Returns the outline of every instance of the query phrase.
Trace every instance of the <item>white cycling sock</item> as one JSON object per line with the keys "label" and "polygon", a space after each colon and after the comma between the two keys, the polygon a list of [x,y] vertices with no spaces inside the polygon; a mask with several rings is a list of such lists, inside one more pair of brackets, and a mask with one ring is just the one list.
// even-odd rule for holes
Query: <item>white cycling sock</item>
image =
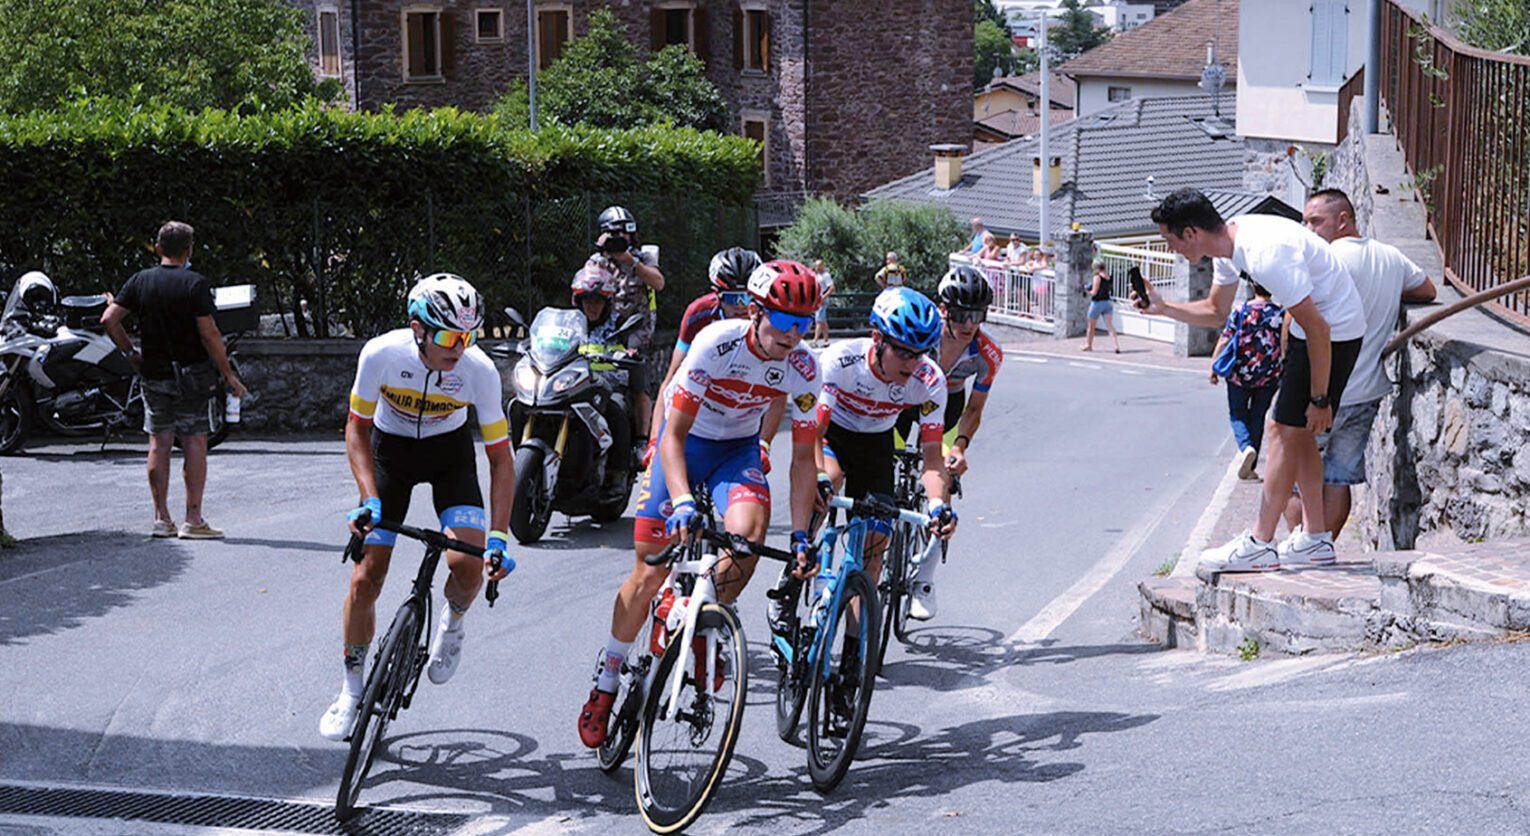
{"label": "white cycling sock", "polygon": [[607,641],[596,683],[596,689],[613,694],[617,690],[619,683],[621,668],[632,643],[622,641],[612,636]]}
{"label": "white cycling sock", "polygon": [[348,695],[357,698],[361,696],[363,689],[363,680],[364,660],[368,645],[364,644],[352,645],[347,644],[345,648],[345,675],[343,685],[343,692]]}
{"label": "white cycling sock", "polygon": [[461,607],[449,599],[446,599],[447,606],[444,611],[441,625],[443,630],[454,630],[459,628],[467,610],[467,607]]}

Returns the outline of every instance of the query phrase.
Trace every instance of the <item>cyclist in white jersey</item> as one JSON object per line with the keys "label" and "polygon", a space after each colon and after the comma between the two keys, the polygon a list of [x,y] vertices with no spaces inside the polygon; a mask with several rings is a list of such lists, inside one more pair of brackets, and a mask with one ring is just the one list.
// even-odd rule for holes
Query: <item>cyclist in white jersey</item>
{"label": "cyclist in white jersey", "polygon": [[[365,657],[375,630],[374,606],[386,576],[396,534],[361,527],[359,517],[404,522],[414,485],[430,483],[441,528],[456,539],[488,547],[482,560],[452,550],[445,553],[449,569],[441,627],[432,642],[426,674],[433,683],[444,684],[455,673],[464,639],[463,618],[487,574],[497,581],[515,567],[506,553],[509,512],[513,501],[514,469],[502,406],[500,376],[490,357],[473,345],[483,317],[483,299],[463,278],[437,273],[420,281],[409,294],[410,325],[369,340],[362,350],[351,395],[345,446],[362,501],[348,516],[351,533],[365,536],[363,555],[353,568],[344,608],[345,677],[341,693],[320,720],[320,735],[332,740],[344,740],[354,723],[361,695]],[[485,511],[478,483],[473,439],[466,425],[468,405],[475,408],[489,461],[493,527],[485,539]],[[502,563],[497,571],[490,565],[497,557]]]}
{"label": "cyclist in white jersey", "polygon": [[[821,378],[818,361],[800,343],[811,328],[820,296],[815,276],[795,262],[775,261],[759,266],[748,279],[751,307],[748,319],[730,319],[708,325],[699,333],[674,377],[656,455],[640,487],[634,528],[635,566],[615,597],[610,635],[599,657],[595,685],[579,715],[579,734],[586,747],[597,748],[605,739],[621,666],[648,613],[648,606],[667,576],[669,568],[647,566],[645,558],[663,551],[673,539],[684,536],[697,515],[691,485],[705,485],[727,531],[761,543],[769,523],[769,488],[761,471],[760,421],[776,398],[786,397],[792,425],[791,493],[792,547],[798,555],[797,576],[810,573],[811,553],[806,531],[816,501],[818,444],[816,413]],[[725,603],[734,602],[753,573],[756,557],[721,560],[715,571],[719,599]]]}
{"label": "cyclist in white jersey", "polygon": [[[935,304],[918,292],[902,286],[882,290],[874,302],[871,316],[872,336],[835,343],[820,358],[825,378],[818,422],[824,433],[824,469],[835,486],[853,499],[874,493],[891,496],[894,490],[893,427],[901,411],[912,406],[919,410],[919,432],[923,464],[921,477],[928,499],[927,513],[935,518],[935,534],[948,540],[957,527],[957,515],[949,503],[948,478],[942,447],[943,417],[946,399],[946,380],[938,365],[926,355],[940,344],[941,320]],[[874,521],[869,542],[866,570],[872,578],[879,577],[888,528],[884,521]],[[933,601],[927,599],[921,605],[933,616]]]}

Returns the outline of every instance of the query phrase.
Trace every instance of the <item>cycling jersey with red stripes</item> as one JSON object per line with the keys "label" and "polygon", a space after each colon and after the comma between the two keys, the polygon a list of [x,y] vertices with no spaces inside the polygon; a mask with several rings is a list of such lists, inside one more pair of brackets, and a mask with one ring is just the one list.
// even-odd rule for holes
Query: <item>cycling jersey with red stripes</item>
{"label": "cycling jersey with red stripes", "polygon": [[943,431],[943,415],[947,399],[947,379],[934,361],[924,358],[906,385],[880,378],[873,366],[871,338],[859,338],[836,343],[824,352],[820,362],[824,369],[823,399],[819,409],[819,420],[825,427],[831,422],[846,430],[859,433],[877,433],[891,430],[900,411],[910,406],[919,407],[920,439],[922,443],[940,442]]}
{"label": "cycling jersey with red stripes", "polygon": [[945,373],[948,391],[961,390],[967,378],[974,378],[973,392],[984,392],[989,391],[1003,361],[1003,352],[999,345],[979,329],[976,336],[962,352],[950,370]]}
{"label": "cycling jersey with red stripes", "polygon": [[774,398],[786,395],[794,441],[811,440],[816,432],[816,414],[820,385],[819,363],[810,351],[799,346],[779,361],[766,358],[754,349],[750,319],[728,319],[706,326],[697,337],[675,375],[670,390],[670,408],[696,417],[689,434],[711,440],[725,440],[758,436],[762,417]]}
{"label": "cycling jersey with red stripes", "polygon": [[720,300],[715,292],[710,292],[692,301],[685,310],[682,317],[675,349],[682,353],[687,353],[695,339],[706,326],[725,318],[722,309]]}

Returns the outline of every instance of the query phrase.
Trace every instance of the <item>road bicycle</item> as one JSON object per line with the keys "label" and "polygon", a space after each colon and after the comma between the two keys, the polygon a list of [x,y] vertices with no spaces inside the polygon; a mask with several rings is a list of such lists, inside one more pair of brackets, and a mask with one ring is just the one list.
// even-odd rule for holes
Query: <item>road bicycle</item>
{"label": "road bicycle", "polygon": [[[427,547],[408,598],[401,604],[372,661],[371,669],[366,679],[355,723],[347,739],[350,746],[336,801],[336,816],[343,821],[356,812],[356,801],[388,724],[410,705],[427,659],[432,621],[432,581],[443,551],[451,550],[482,558],[485,548],[464,542],[435,531],[421,529],[385,520],[372,521],[367,513],[358,522],[363,527],[370,526],[422,542]],[[363,559],[363,539],[352,535],[341,562]],[[491,607],[498,596],[498,582],[490,581],[485,588],[485,597]]]}
{"label": "road bicycle", "polygon": [[[622,689],[613,705],[613,730],[618,737],[612,752],[624,751],[635,735],[637,747],[634,790],[644,820],[655,833],[673,833],[693,824],[716,793],[730,761],[744,714],[748,674],[744,629],[734,608],[717,601],[715,571],[725,555],[795,561],[790,552],[770,548],[716,528],[709,492],[699,486],[693,491],[697,499],[697,520],[688,539],[646,559],[650,566],[670,565],[671,571],[650,623],[650,641],[642,643],[637,659],[624,666]],[[643,660],[643,655],[658,656],[656,665]],[[653,642],[652,633],[659,633],[661,641]]]}
{"label": "road bicycle", "polygon": [[[873,497],[857,500],[836,496],[829,498],[830,522],[819,532],[816,545],[820,568],[812,583],[788,583],[767,593],[781,603],[781,629],[772,635],[772,649],[779,669],[776,714],[778,736],[793,743],[806,705],[808,770],[814,788],[829,793],[842,781],[857,750],[868,715],[876,668],[874,654],[879,646],[880,603],[874,586],[863,568],[866,545],[873,519],[922,527],[930,524],[927,516],[898,508],[887,497]],[[848,517],[845,525],[834,525],[835,511],[846,510]]]}
{"label": "road bicycle", "polygon": [[[876,673],[880,673],[890,639],[895,636],[903,644],[909,644],[909,613],[913,590],[921,567],[925,561],[936,559],[934,553],[938,547],[940,560],[946,560],[948,542],[931,536],[928,526],[894,522],[877,586],[883,617],[875,659]],[[920,477],[923,471],[923,455],[911,442],[908,448],[895,450],[894,505],[904,509],[916,509],[926,507],[926,494]],[[959,477],[952,476],[952,496],[960,496],[961,490]]]}

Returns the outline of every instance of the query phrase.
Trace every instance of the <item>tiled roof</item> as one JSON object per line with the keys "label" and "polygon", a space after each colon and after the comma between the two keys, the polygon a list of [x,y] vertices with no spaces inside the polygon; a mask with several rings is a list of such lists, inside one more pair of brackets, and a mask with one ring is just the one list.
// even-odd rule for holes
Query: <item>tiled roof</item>
{"label": "tiled roof", "polygon": [[[1054,235],[1076,220],[1100,238],[1157,233],[1147,214],[1156,201],[1148,196],[1147,176],[1154,177],[1153,194],[1159,197],[1185,185],[1216,193],[1231,210],[1262,201],[1265,196],[1242,191],[1245,144],[1238,136],[1214,140],[1191,119],[1213,117],[1208,96],[1130,99],[1091,115],[1059,125],[1051,130],[1049,152],[1062,160],[1062,187],[1053,195],[1051,217]],[[945,206],[961,219],[980,215],[996,233],[1016,232],[1034,240],[1039,227],[1039,206],[1032,194],[1032,162],[1039,152],[1039,137],[1031,136],[975,153],[964,160],[962,181],[951,190],[936,190],[931,168],[867,192],[867,200],[885,199]]]}
{"label": "tiled roof", "polygon": [[[1049,84],[1048,95],[1055,107],[1073,109],[1076,99],[1076,84],[1072,79],[1058,71],[1053,71]],[[1021,76],[1007,76],[996,78],[991,82],[990,87],[1007,86],[1040,99],[1040,70]]]}
{"label": "tiled roof", "polygon": [[1176,9],[1132,30],[1118,34],[1109,41],[1060,66],[1059,71],[1074,76],[1106,76],[1199,79],[1206,62],[1207,41],[1215,41],[1217,62],[1226,68],[1229,84],[1235,80],[1238,54],[1239,0],[1189,0]]}
{"label": "tiled roof", "polygon": [[[1040,130],[1040,114],[1028,111],[1007,110],[975,121],[977,125],[1003,137],[1010,139],[1015,139],[1033,134]],[[1073,110],[1048,109],[1052,126],[1067,122],[1073,118]]]}

